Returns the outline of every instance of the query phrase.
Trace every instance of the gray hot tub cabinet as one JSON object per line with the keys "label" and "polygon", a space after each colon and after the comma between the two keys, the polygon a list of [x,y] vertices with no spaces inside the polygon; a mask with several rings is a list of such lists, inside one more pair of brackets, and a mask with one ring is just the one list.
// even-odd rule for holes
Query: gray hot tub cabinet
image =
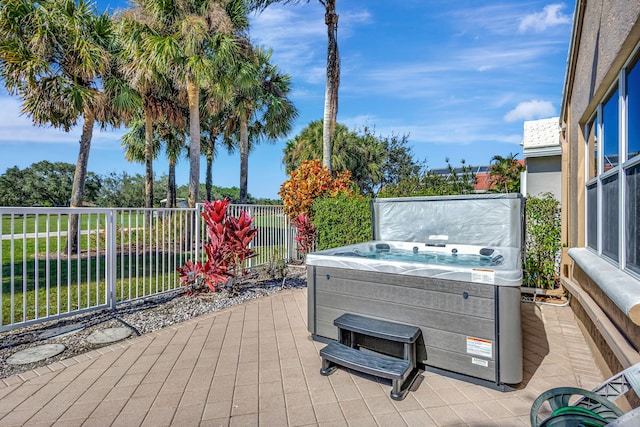
{"label": "gray hot tub cabinet", "polygon": [[[522,349],[519,283],[487,283],[430,277],[412,276],[410,272],[403,274],[353,269],[313,261],[307,261],[308,297],[308,328],[315,339],[337,339],[337,330],[332,321],[346,312],[418,326],[423,332],[417,346],[417,360],[420,368],[430,367],[503,389],[506,384],[519,384],[522,380]],[[420,242],[416,230],[423,230],[421,239],[428,239],[427,235],[448,236],[448,242],[482,245],[520,248],[522,232],[522,198],[516,195],[491,196],[487,197],[477,196],[434,198],[384,199],[372,208],[374,215],[374,240],[398,240]],[[482,221],[471,224],[463,222],[480,214],[488,223],[485,228]],[[416,214],[429,220],[416,226]],[[467,242],[456,241],[456,234],[467,236]],[[402,223],[411,230],[398,233]],[[412,222],[402,215],[408,212],[413,216]],[[427,230],[432,224],[437,225],[438,229]],[[394,230],[392,234],[385,234],[384,229]]]}
{"label": "gray hot tub cabinet", "polygon": [[333,323],[334,319],[345,313],[352,313],[394,321],[420,327],[423,333],[417,347],[417,360],[423,369],[428,366],[463,375],[488,381],[497,384],[516,384],[522,381],[522,353],[520,323],[520,288],[366,271],[316,266],[309,266],[307,270],[308,278],[308,323],[310,332],[317,338],[337,339],[337,330]]}

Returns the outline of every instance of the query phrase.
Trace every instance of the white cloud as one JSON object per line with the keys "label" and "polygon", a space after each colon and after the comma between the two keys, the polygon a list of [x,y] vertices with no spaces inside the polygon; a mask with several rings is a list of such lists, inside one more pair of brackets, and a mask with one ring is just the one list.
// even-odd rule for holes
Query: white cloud
{"label": "white cloud", "polygon": [[[32,143],[49,144],[63,144],[77,147],[82,130],[82,119],[79,120],[77,125],[71,128],[69,132],[48,125],[36,127],[28,116],[20,113],[21,108],[20,101],[16,98],[0,96],[0,130],[0,144],[28,144]],[[127,130],[121,129],[114,131],[103,131],[99,129],[99,124],[95,125],[92,140],[92,146],[105,146],[120,149],[120,138]]]}
{"label": "white cloud", "polygon": [[[324,21],[324,10],[314,3],[296,6],[290,5],[272,5],[262,12],[252,17],[250,32],[253,40],[264,47],[273,49],[273,59],[283,71],[292,75],[308,84],[321,84],[325,82],[326,64],[327,28]],[[339,43],[349,37],[356,31],[358,26],[367,25],[373,22],[371,13],[367,10],[347,11],[339,13]]]}
{"label": "white cloud", "polygon": [[546,30],[547,28],[559,25],[567,24],[571,23],[571,19],[569,15],[564,14],[560,11],[566,6],[563,4],[552,4],[545,6],[541,12],[535,12],[527,15],[520,20],[519,28],[519,32],[523,33],[531,30],[538,33]]}
{"label": "white cloud", "polygon": [[508,122],[512,122],[520,120],[527,120],[554,116],[556,113],[555,109],[552,103],[548,101],[536,100],[531,100],[531,101],[519,103],[514,109],[505,114],[504,121]]}

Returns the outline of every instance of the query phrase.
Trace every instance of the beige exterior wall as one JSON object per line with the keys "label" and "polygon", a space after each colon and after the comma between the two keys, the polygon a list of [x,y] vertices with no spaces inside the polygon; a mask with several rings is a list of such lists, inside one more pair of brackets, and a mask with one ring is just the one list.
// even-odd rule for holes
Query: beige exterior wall
{"label": "beige exterior wall", "polygon": [[595,2],[578,0],[570,50],[561,117],[561,121],[564,125],[561,134],[562,154],[562,237],[565,248],[562,259],[561,276],[566,288],[573,295],[572,304],[575,312],[595,344],[595,348],[613,372],[640,360],[640,331],[637,323],[631,322],[599,288],[597,283],[566,254],[567,249],[585,247],[585,186],[586,178],[585,167],[586,147],[583,131],[585,125],[593,116],[599,103],[616,82],[620,72],[640,42],[640,1],[617,1]]}

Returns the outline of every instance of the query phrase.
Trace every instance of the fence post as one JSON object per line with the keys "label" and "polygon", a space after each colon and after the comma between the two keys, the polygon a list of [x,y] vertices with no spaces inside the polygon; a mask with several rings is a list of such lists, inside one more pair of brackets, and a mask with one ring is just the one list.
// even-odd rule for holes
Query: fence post
{"label": "fence post", "polygon": [[116,288],[117,251],[117,229],[116,225],[117,219],[117,213],[115,209],[110,209],[106,216],[106,228],[105,232],[106,248],[105,266],[107,297],[108,301],[107,302],[111,309],[115,309],[117,301]]}
{"label": "fence post", "polygon": [[200,214],[202,207],[202,203],[197,203],[193,213],[195,217],[195,231],[194,229],[195,235],[195,260],[200,262],[200,254],[201,228],[200,219],[201,215]]}

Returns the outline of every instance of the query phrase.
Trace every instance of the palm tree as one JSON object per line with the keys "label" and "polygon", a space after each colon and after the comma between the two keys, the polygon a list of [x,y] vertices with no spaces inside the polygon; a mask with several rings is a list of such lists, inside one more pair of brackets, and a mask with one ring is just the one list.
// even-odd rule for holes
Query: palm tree
{"label": "palm tree", "polygon": [[[385,168],[388,163],[387,144],[366,129],[364,135],[359,135],[354,131],[350,131],[342,124],[338,123],[335,130],[335,135],[333,139],[332,162],[335,172],[351,171],[351,178],[363,194],[373,194],[375,190],[384,180]],[[323,156],[323,121],[313,121],[298,135],[286,143],[283,160],[288,175],[304,161],[318,159]]]}
{"label": "palm tree", "polygon": [[152,67],[171,77],[179,90],[185,90],[187,94],[189,113],[190,157],[189,206],[194,208],[198,199],[200,167],[200,94],[201,88],[211,83],[220,69],[225,68],[229,62],[233,62],[237,52],[236,33],[243,31],[248,27],[248,21],[243,0],[224,1],[220,0],[177,0],[173,1],[157,0],[134,0],[134,7],[141,18],[153,32],[145,38],[139,56],[140,60],[144,61]]}
{"label": "palm tree", "polygon": [[206,160],[206,170],[205,179],[206,199],[210,201],[213,196],[212,192],[213,182],[212,172],[214,159],[218,151],[217,141],[221,139],[222,144],[230,154],[234,149],[234,145],[232,140],[224,135],[225,126],[229,118],[229,112],[227,108],[222,108],[219,103],[210,101],[215,98],[211,96],[205,104],[205,112],[202,113],[203,119],[201,123],[201,150]]}
{"label": "palm tree", "polygon": [[292,102],[287,97],[290,90],[290,76],[279,71],[278,67],[270,63],[272,51],[259,48],[246,47],[247,60],[238,67],[231,94],[227,98],[232,114],[231,119],[228,123],[227,131],[236,135],[240,153],[240,203],[247,203],[248,171],[248,159],[251,146],[250,142],[256,143],[260,140],[275,141],[276,138],[286,135],[291,129],[293,122],[298,113]]}
{"label": "palm tree", "polygon": [[[175,173],[177,160],[185,146],[184,130],[173,125],[165,121],[160,121],[155,127],[152,138],[151,155],[152,160],[156,159],[161,148],[163,140],[165,143],[165,149],[169,164],[167,199],[167,207],[176,207],[176,188]],[[125,150],[125,156],[127,160],[131,162],[146,163],[147,161],[149,148],[146,140],[146,124],[141,120],[137,120],[132,123],[130,127],[130,131],[123,136],[121,145]],[[150,178],[147,175],[146,180]]]}
{"label": "palm tree", "polygon": [[169,122],[165,124],[165,128],[169,123],[179,127],[184,127],[185,118],[179,103],[186,103],[186,94],[173,87],[170,77],[152,62],[146,61],[147,49],[146,44],[147,40],[157,35],[158,31],[137,6],[124,11],[117,16],[117,32],[122,47],[121,58],[123,72],[129,84],[139,93],[142,100],[142,113],[144,120],[144,157],[146,182],[145,189],[145,205],[148,209],[153,206],[153,161],[155,157],[153,143],[154,123],[162,119]]}
{"label": "palm tree", "polygon": [[492,191],[503,193],[519,192],[520,188],[520,173],[524,170],[524,166],[516,160],[517,154],[510,153],[506,158],[496,154],[492,159],[489,171],[489,175],[493,185]]}
{"label": "palm tree", "polygon": [[[339,16],[336,12],[336,0],[319,0],[320,4],[325,8],[325,22],[327,26],[328,41],[327,52],[326,83],[323,123],[323,150],[322,163],[327,169],[332,170],[332,149],[333,145],[332,141],[334,136],[337,122],[338,100],[338,92],[340,80],[340,63],[337,39],[338,23]],[[303,0],[250,0],[250,7],[263,10],[272,3],[299,3]]]}
{"label": "palm tree", "polygon": [[[113,35],[111,21],[106,13],[98,16],[94,12],[96,8],[83,0],[67,0],[32,2],[17,0],[6,0],[0,4],[0,74],[8,92],[22,98],[22,111],[32,118],[34,124],[54,126],[69,131],[79,120],[83,123],[70,203],[70,207],[80,207],[83,203],[88,160],[94,123],[117,124],[118,119],[113,107],[130,105],[129,91],[124,90],[117,93],[120,99],[113,101],[105,89],[118,88],[109,81],[112,65]],[[77,236],[77,215],[73,215],[68,236]],[[77,251],[77,241],[74,237],[71,241],[71,251]]]}

